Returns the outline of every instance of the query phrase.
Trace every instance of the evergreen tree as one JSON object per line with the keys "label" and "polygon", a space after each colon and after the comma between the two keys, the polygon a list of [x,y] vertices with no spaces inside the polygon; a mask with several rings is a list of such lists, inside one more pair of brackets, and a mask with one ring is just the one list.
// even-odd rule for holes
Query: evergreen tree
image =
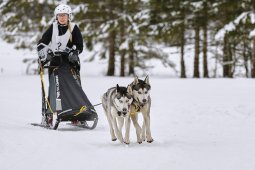
{"label": "evergreen tree", "polygon": [[43,27],[49,23],[52,19],[54,9],[55,5],[51,4],[47,1],[26,0],[20,1],[14,1],[10,0],[8,1],[4,1],[1,5],[1,10],[2,18],[1,27],[4,34],[2,35],[4,39],[8,42],[15,42],[17,48],[31,48],[37,41],[41,34],[41,31],[45,28]]}
{"label": "evergreen tree", "polygon": [[[210,71],[208,67],[208,61],[212,59],[207,57],[214,57],[216,61],[215,68],[217,68],[217,62],[222,64],[223,70],[222,76],[227,77],[243,76],[248,77],[255,77],[255,58],[250,45],[252,41],[249,34],[255,26],[252,16],[255,5],[252,0],[237,1],[221,0],[196,0],[192,1],[186,0],[150,0],[146,1],[142,0],[120,0],[116,1],[110,0],[69,0],[68,3],[72,8],[74,13],[74,20],[79,26],[83,35],[85,44],[88,50],[95,50],[94,46],[99,44],[103,47],[93,55],[108,59],[108,64],[107,75],[114,75],[118,74],[121,76],[136,74],[136,68],[147,69],[146,60],[155,59],[161,60],[163,64],[170,68],[175,69],[175,64],[168,58],[173,54],[165,54],[157,45],[168,47],[178,47],[179,51],[180,64],[180,77],[186,78],[186,57],[188,52],[186,47],[192,47],[194,51],[194,77],[210,77]],[[34,48],[38,40],[42,34],[54,20],[53,13],[56,6],[61,1],[42,0],[38,1],[34,0],[24,0],[20,1],[4,0],[0,0],[0,12],[1,16],[0,25],[0,35],[5,41],[15,43],[17,48]],[[222,33],[221,38],[215,39],[215,35]],[[244,70],[245,74],[239,75],[240,70]],[[199,62],[200,56],[203,57],[203,62]],[[229,25],[233,25],[233,28],[229,29]],[[219,50],[215,51],[217,45]],[[199,63],[203,64],[200,68]]]}

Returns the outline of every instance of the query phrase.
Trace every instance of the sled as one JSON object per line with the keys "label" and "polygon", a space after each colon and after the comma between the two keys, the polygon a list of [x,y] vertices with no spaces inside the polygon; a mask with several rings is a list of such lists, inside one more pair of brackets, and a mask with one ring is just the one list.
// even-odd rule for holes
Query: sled
{"label": "sled", "polygon": [[[79,122],[79,126],[81,126],[86,129],[94,129],[97,125],[98,120],[98,116],[96,110],[87,97],[82,88],[81,83],[79,72],[79,61],[75,65],[68,62],[68,56],[72,51],[72,49],[66,49],[68,50],[53,52],[54,56],[52,62],[39,60],[38,61],[40,68],[40,75],[42,91],[42,121],[40,124],[34,123],[30,124],[32,125],[56,130],[61,122]],[[48,69],[49,79],[49,85],[48,96],[46,94],[43,76],[45,69]],[[42,43],[37,46],[43,45],[42,46],[46,47],[46,56],[49,51],[48,46]],[[76,125],[73,123],[74,127]]]}

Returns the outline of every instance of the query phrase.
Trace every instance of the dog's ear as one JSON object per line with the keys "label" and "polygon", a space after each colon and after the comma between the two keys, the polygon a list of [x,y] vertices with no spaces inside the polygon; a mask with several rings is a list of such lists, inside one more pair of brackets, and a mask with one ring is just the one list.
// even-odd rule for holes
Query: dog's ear
{"label": "dog's ear", "polygon": [[139,80],[137,76],[136,75],[133,83],[135,85],[139,83]]}
{"label": "dog's ear", "polygon": [[149,81],[149,77],[148,74],[145,78],[144,82],[149,85],[150,85]]}
{"label": "dog's ear", "polygon": [[116,94],[119,90],[119,85],[117,83],[116,88]]}
{"label": "dog's ear", "polygon": [[129,86],[128,84],[127,89],[128,94],[132,95],[132,89],[130,85]]}

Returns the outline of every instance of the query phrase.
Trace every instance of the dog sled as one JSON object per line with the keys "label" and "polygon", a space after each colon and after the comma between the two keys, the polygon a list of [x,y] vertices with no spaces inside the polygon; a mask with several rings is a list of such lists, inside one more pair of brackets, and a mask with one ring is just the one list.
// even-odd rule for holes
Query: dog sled
{"label": "dog sled", "polygon": [[[61,122],[65,122],[69,121],[72,123],[66,123],[68,124],[88,129],[94,129],[97,125],[98,120],[98,116],[96,111],[94,107],[89,100],[83,90],[81,84],[79,72],[80,63],[73,65],[68,62],[68,56],[72,51],[74,49],[67,49],[63,51],[52,52],[47,45],[41,43],[37,46],[44,46],[45,50],[44,51],[46,57],[49,53],[53,53],[53,62],[48,61],[39,59],[41,85],[42,89],[42,120],[40,124],[33,123],[31,124],[35,126],[39,126],[47,128],[56,130]],[[49,76],[49,83],[48,96],[46,93],[44,80],[43,78],[44,72],[47,68]]]}

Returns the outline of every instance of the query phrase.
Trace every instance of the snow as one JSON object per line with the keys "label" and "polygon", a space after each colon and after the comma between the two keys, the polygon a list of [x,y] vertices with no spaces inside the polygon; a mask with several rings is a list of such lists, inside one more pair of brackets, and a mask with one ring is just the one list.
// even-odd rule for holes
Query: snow
{"label": "snow", "polygon": [[255,36],[255,29],[251,31],[249,35],[250,39],[251,38]]}
{"label": "snow", "polygon": [[13,46],[14,45],[7,44],[7,43],[0,40],[0,75],[3,74],[16,74],[24,74],[25,72],[25,66],[22,61],[26,58],[35,58],[37,55],[38,54],[34,51],[32,52],[28,50],[17,51]]}
{"label": "snow", "polygon": [[228,32],[233,31],[236,27],[235,23],[231,22],[230,23],[226,25],[221,29],[219,30],[215,36],[216,41],[217,40],[221,40],[222,41],[227,31]]}
{"label": "snow", "polygon": [[[219,30],[215,36],[215,39],[218,40],[223,40],[224,37],[227,32],[230,32],[236,29],[236,26],[241,22],[245,22],[245,21],[248,17],[251,21],[251,23],[255,23],[255,15],[252,10],[251,12],[244,12],[237,17],[234,21],[232,21],[226,25],[221,29]],[[250,32],[249,36],[252,37],[254,36],[254,30]]]}
{"label": "snow", "polygon": [[[131,125],[130,145],[121,144],[117,141],[112,143],[107,121],[101,106],[96,107],[99,117],[98,126],[93,130],[86,130],[69,126],[64,123],[60,123],[58,131],[49,130],[31,126],[31,122],[40,122],[41,95],[39,75],[29,76],[24,75],[20,58],[28,57],[35,55],[24,51],[16,51],[11,46],[1,42],[0,51],[0,65],[4,68],[4,72],[0,74],[0,102],[1,108],[0,131],[0,161],[1,169],[8,170],[33,169],[41,170],[50,169],[83,169],[94,170],[107,169],[116,170],[120,169],[127,170],[163,170],[167,169],[182,170],[254,170],[255,166],[255,134],[255,107],[254,103],[255,97],[255,81],[251,79],[178,79],[155,76],[150,76],[152,102],[151,115],[151,128],[154,142],[150,144],[146,142],[140,144],[136,143],[135,130]],[[95,62],[94,67],[83,64],[84,70],[91,69],[81,76],[84,91],[93,104],[99,103],[101,95],[109,88],[117,84],[126,85],[132,81],[133,77],[105,77],[101,75],[102,68]],[[44,80],[47,81],[47,75]]]}

